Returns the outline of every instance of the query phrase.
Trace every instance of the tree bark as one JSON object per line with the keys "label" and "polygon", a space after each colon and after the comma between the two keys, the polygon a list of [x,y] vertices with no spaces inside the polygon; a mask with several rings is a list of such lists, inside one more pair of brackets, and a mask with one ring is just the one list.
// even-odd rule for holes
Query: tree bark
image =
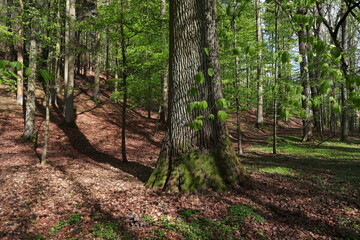
{"label": "tree bark", "polygon": [[29,66],[31,69],[30,75],[28,76],[27,95],[26,102],[25,121],[25,125],[24,129],[23,138],[27,140],[34,140],[35,132],[35,113],[36,107],[35,102],[36,94],[35,96],[36,86],[36,73],[37,61],[36,63],[37,55],[37,44],[35,34],[34,24],[34,20],[31,20],[31,32],[29,60]]}
{"label": "tree bark", "polygon": [[74,23],[76,20],[76,15],[75,8],[76,0],[66,0],[67,25],[66,29],[65,44],[66,51],[65,62],[65,99],[64,103],[65,103],[64,109],[65,113],[65,124],[72,126],[75,122],[74,99],[74,80],[75,56],[74,52],[75,48],[75,30],[73,29]]}
{"label": "tree bark", "polygon": [[[18,14],[17,12],[18,17],[16,25],[16,27],[18,38],[16,41],[17,61],[23,65],[24,63],[24,58],[23,54],[24,42],[23,38],[24,36],[23,20],[22,16],[24,8],[23,2],[22,0],[18,0]],[[23,104],[24,95],[23,84],[23,68],[22,68],[17,71],[17,104],[22,106]]]}
{"label": "tree bark", "polygon": [[[300,75],[301,81],[303,88],[303,94],[305,97],[302,102],[302,106],[306,113],[305,117],[303,120],[303,133],[302,140],[303,142],[310,141],[313,136],[313,128],[312,115],[311,110],[308,104],[310,100],[311,94],[309,76],[307,68],[308,64],[307,57],[307,47],[306,38],[307,36],[304,24],[300,24],[301,29],[298,32],[299,53],[301,54],[302,58],[300,65]],[[302,15],[306,15],[306,9],[302,8],[298,10],[298,14]]]}
{"label": "tree bark", "polygon": [[[169,72],[169,99],[168,128],[156,167],[146,184],[147,187],[161,188],[173,191],[223,190],[235,187],[245,182],[246,177],[229,139],[226,125],[218,118],[219,107],[215,102],[222,97],[220,75],[219,54],[216,21],[216,1],[208,0],[170,0],[170,49]],[[187,111],[190,102],[206,100],[209,107],[202,111],[198,110]],[[199,115],[205,116],[202,127],[197,131],[188,125]],[[200,72],[204,75],[203,81],[194,82]],[[192,87],[196,87],[197,92],[195,96],[189,93]],[[216,117],[212,120],[205,117],[211,114]]]}
{"label": "tree bark", "polygon": [[262,45],[262,34],[260,6],[260,0],[256,0],[256,33],[257,41],[259,49],[258,51],[257,72],[257,78],[256,76],[257,82],[258,93],[257,112],[257,125],[260,126],[264,124],[263,113],[263,88],[262,77],[263,73],[262,64],[262,49],[261,51]]}

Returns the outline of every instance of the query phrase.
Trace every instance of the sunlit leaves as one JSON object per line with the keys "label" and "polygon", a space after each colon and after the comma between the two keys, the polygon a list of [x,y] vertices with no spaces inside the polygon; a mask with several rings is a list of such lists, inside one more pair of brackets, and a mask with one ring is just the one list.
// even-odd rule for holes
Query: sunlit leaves
{"label": "sunlit leaves", "polygon": [[203,73],[201,72],[200,72],[196,74],[195,78],[195,82],[198,84],[203,84],[205,80],[205,77]]}

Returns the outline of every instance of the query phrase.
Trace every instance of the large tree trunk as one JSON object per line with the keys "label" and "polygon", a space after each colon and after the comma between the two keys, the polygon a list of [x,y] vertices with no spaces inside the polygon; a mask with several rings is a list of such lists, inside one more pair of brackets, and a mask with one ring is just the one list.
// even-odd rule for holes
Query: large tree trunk
{"label": "large tree trunk", "polygon": [[[305,27],[303,24],[300,24],[301,29],[298,32],[299,54],[300,53],[302,57],[302,61],[300,64],[300,75],[301,81],[303,88],[303,95],[305,96],[302,102],[302,106],[306,113],[305,117],[303,120],[303,131],[302,142],[310,141],[313,136],[313,130],[312,113],[310,108],[308,104],[310,100],[311,96],[311,92],[310,88],[309,77],[307,68],[308,66],[307,55],[306,36],[307,38]],[[298,10],[298,14],[305,15],[307,11],[302,8]]]}
{"label": "large tree trunk", "polygon": [[74,79],[75,57],[74,51],[75,49],[75,31],[73,28],[75,20],[76,22],[75,5],[76,0],[67,0],[66,2],[67,22],[67,26],[65,40],[66,53],[65,64],[65,104],[64,108],[65,112],[65,123],[69,125],[73,125],[75,121],[74,100]]}
{"label": "large tree trunk", "polygon": [[[146,185],[150,187],[163,188],[175,191],[194,191],[211,189],[216,190],[224,190],[236,186],[245,181],[245,175],[231,143],[225,123],[220,121],[218,116],[219,108],[215,101],[222,98],[216,20],[216,1],[208,0],[171,0],[170,5],[170,49],[169,72],[169,103],[168,128],[157,164]],[[190,102],[206,100],[209,107],[202,111],[198,110],[186,111]],[[188,126],[199,115],[205,116],[202,127],[197,131]],[[198,73],[202,73],[204,77],[203,81],[194,82]],[[189,94],[190,89],[196,87],[196,96]],[[211,114],[216,117],[212,121],[205,117]]]}
{"label": "large tree trunk", "polygon": [[260,126],[264,124],[263,113],[263,86],[262,77],[263,73],[262,64],[262,50],[261,52],[262,44],[262,30],[261,23],[260,4],[260,0],[256,0],[256,35],[259,48],[258,54],[257,71],[257,82],[258,92],[257,113],[257,125]]}

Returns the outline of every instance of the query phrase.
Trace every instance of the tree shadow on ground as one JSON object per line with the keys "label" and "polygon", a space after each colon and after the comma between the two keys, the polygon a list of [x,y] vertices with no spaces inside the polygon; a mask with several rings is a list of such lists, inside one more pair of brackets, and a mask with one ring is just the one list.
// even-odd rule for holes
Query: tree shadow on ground
{"label": "tree shadow on ground", "polygon": [[[119,159],[111,155],[105,153],[98,150],[93,146],[91,144],[88,139],[80,130],[77,126],[69,127],[64,125],[64,118],[62,112],[58,107],[54,107],[55,114],[51,113],[51,121],[59,126],[59,127],[65,134],[68,138],[71,145],[76,151],[86,156],[94,161],[98,163],[106,163],[127,173],[135,177],[141,181],[145,183],[148,179],[152,171],[152,168],[135,162],[130,162],[124,163]],[[45,112],[44,106],[40,104],[37,104],[40,111]]]}

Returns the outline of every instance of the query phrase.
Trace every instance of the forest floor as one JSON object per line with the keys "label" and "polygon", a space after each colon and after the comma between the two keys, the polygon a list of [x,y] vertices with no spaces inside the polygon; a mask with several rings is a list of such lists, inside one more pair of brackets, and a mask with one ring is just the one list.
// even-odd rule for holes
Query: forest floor
{"label": "forest floor", "polygon": [[[163,126],[158,125],[156,112],[148,120],[146,112],[136,108],[128,111],[127,147],[129,163],[122,163],[120,147],[121,127],[121,109],[110,101],[106,93],[102,93],[101,100],[95,103],[91,98],[91,91],[85,88],[76,90],[75,103],[77,113],[76,128],[63,127],[62,109],[57,108],[51,109],[50,141],[47,166],[38,165],[43,143],[44,111],[41,88],[38,92],[36,124],[39,133],[38,149],[34,150],[33,145],[21,139],[23,127],[22,108],[16,104],[14,94],[6,92],[2,86],[0,92],[0,239],[232,239],[360,239],[360,197],[359,193],[360,145],[354,138],[348,145],[331,140],[320,145],[316,143],[302,144],[298,143],[301,127],[299,120],[292,119],[288,125],[282,123],[279,132],[279,155],[272,155],[270,149],[271,121],[267,120],[263,129],[255,128],[255,114],[251,111],[244,111],[242,115],[244,154],[241,159],[252,180],[252,187],[235,191],[218,193],[182,194],[164,192],[145,188],[144,184],[156,163],[163,135]],[[229,119],[232,138],[236,143],[233,119]]]}

